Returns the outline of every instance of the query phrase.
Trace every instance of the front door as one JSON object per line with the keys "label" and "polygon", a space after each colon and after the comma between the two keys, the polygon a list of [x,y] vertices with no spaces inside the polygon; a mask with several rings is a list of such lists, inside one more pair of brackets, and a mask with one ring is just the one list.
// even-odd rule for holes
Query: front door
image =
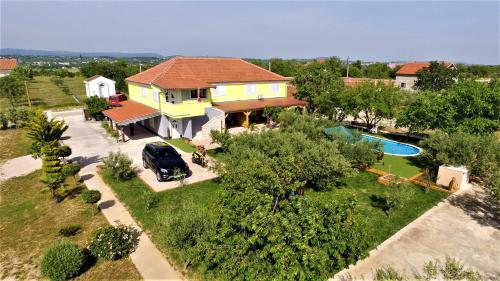
{"label": "front door", "polygon": [[182,119],[170,119],[170,127],[171,135],[172,139],[174,139],[182,137]]}

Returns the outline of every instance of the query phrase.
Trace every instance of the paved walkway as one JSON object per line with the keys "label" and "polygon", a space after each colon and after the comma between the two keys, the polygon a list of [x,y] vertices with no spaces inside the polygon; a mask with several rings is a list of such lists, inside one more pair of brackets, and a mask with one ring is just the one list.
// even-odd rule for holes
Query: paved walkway
{"label": "paved walkway", "polygon": [[443,262],[446,255],[456,258],[469,267],[473,268],[479,272],[485,280],[500,280],[500,221],[499,210],[487,202],[484,198],[484,192],[478,189],[473,189],[460,194],[450,196],[446,201],[439,204],[383,243],[375,250],[371,252],[369,257],[359,262],[354,266],[337,274],[333,280],[372,280],[375,269],[391,266],[411,277],[416,273],[422,273],[423,264],[430,260],[438,259]]}
{"label": "paved walkway", "polygon": [[112,191],[110,187],[105,184],[96,172],[96,163],[82,168],[81,175],[85,182],[86,186],[90,189],[101,191],[102,197],[98,204],[106,218],[112,225],[123,224],[133,226],[140,234],[139,239],[139,243],[135,251],[131,255],[132,260],[142,277],[146,280],[182,280],[182,277],[166,259],[149,238],[142,230],[133,219],[124,205],[120,202]]}
{"label": "paved walkway", "polygon": [[41,159],[35,159],[30,155],[26,155],[28,156],[24,156],[8,160],[0,166],[0,181],[8,179],[12,177],[16,177],[25,175],[30,173],[36,170],[41,168]]}
{"label": "paved walkway", "polygon": [[109,186],[108,187],[96,173],[96,165],[111,151],[122,150],[129,155],[140,151],[140,144],[126,146],[107,137],[104,131],[97,122],[84,122],[81,112],[72,112],[54,113],[54,116],[65,120],[68,125],[68,129],[63,136],[63,142],[71,147],[73,152],[70,158],[78,162],[83,166],[80,174],[86,185],[90,189],[99,190],[102,194],[102,198],[98,203],[102,210],[103,214],[110,223],[114,225],[119,224],[131,225],[141,233],[139,237],[139,243],[135,252],[131,254],[131,258],[143,278],[147,280],[182,280],[182,276],[170,264],[134,220],[126,208],[116,197]]}

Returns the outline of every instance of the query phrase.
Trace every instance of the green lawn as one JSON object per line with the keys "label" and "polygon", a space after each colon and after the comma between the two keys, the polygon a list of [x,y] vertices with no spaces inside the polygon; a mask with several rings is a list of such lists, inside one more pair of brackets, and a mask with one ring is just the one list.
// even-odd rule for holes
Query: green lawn
{"label": "green lawn", "polygon": [[426,193],[421,187],[412,184],[408,186],[408,200],[401,207],[397,209],[388,217],[383,210],[372,205],[372,201],[370,197],[374,195],[381,195],[386,191],[387,187],[376,182],[378,176],[374,174],[366,172],[362,172],[354,177],[345,179],[343,188],[337,188],[327,192],[317,192],[310,190],[306,191],[306,194],[319,200],[324,200],[339,201],[354,196],[358,202],[358,218],[364,222],[367,234],[373,239],[373,247],[383,242],[399,230],[414,220],[448,195],[446,193],[430,190]]}
{"label": "green lawn", "polygon": [[[215,180],[207,181],[179,188],[157,193],[160,201],[159,205],[148,212],[145,207],[144,195],[153,193],[141,179],[137,178],[124,182],[117,182],[103,173],[104,181],[111,186],[119,198],[128,208],[136,219],[152,237],[154,242],[164,254],[180,267],[182,266],[175,252],[167,247],[165,240],[166,235],[165,228],[165,221],[168,216],[174,216],[180,211],[179,206],[186,204],[194,204],[201,208],[210,208],[215,203],[221,188]],[[377,176],[371,173],[363,172],[355,177],[346,179],[344,187],[325,192],[306,191],[315,200],[325,200],[338,201],[352,196],[356,197],[359,203],[359,218],[365,223],[366,231],[373,240],[373,248],[403,227],[418,217],[446,196],[446,194],[431,190],[426,194],[420,187],[413,185],[409,186],[409,199],[403,207],[395,210],[390,218],[379,208],[372,206],[371,196],[383,194],[387,187],[376,183]]]}
{"label": "green lawn", "polygon": [[190,153],[196,151],[196,147],[194,145],[185,143],[184,139],[182,138],[177,138],[179,139],[175,139],[167,140],[166,142],[185,152]]}
{"label": "green lawn", "polygon": [[[69,77],[64,78],[64,85],[70,89],[70,94],[68,95],[63,93],[62,88],[57,86],[51,81],[49,76],[36,76],[33,80],[28,82],[28,87],[33,106],[43,109],[69,107],[82,105],[74,99],[73,95],[77,97],[81,101],[86,96],[83,82],[84,78],[79,76],[71,78]],[[0,99],[0,111],[5,111],[9,106],[8,101],[4,99]],[[24,94],[18,105],[28,106],[27,98]]]}
{"label": "green lawn", "polygon": [[[41,278],[38,267],[40,257],[47,247],[55,241],[63,238],[58,235],[58,230],[63,226],[78,224],[82,226],[82,231],[73,237],[65,238],[74,241],[82,247],[85,247],[90,238],[91,232],[100,227],[108,224],[102,213],[92,214],[92,205],[83,203],[79,196],[72,198],[67,198],[60,203],[55,203],[49,192],[41,192],[44,187],[39,181],[40,170],[25,176],[14,178],[0,183],[0,258],[2,265],[0,272],[0,280],[11,276],[17,280],[40,280]],[[138,280],[142,278],[129,258],[117,261],[108,261],[98,260],[96,264],[76,278],[80,280]]]}
{"label": "green lawn", "polygon": [[31,140],[27,138],[25,129],[19,128],[21,129],[16,129],[0,130],[0,163],[13,158],[30,154],[29,153],[29,149],[31,144]]}
{"label": "green lawn", "polygon": [[416,157],[405,157],[390,155],[386,154],[381,162],[371,166],[376,169],[388,172],[404,178],[409,178],[419,173],[421,169],[418,165]]}
{"label": "green lawn", "polygon": [[145,196],[153,194],[148,185],[139,178],[135,177],[130,180],[123,182],[116,181],[104,172],[101,174],[105,182],[110,185],[120,201],[125,204],[135,219],[146,231],[159,249],[173,261],[178,267],[182,268],[182,261],[178,259],[177,253],[168,248],[165,241],[166,233],[166,222],[170,216],[174,216],[182,211],[180,207],[190,204],[197,205],[202,208],[210,208],[214,203],[221,188],[214,180],[205,181],[183,187],[165,191],[155,194],[159,200],[157,207],[148,211],[145,206],[146,201]]}

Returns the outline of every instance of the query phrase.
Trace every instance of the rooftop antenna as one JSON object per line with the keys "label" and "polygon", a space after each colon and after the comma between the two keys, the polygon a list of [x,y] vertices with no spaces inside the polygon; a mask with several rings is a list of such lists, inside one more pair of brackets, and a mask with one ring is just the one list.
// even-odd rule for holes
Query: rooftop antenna
{"label": "rooftop antenna", "polygon": [[347,82],[351,81],[349,79],[349,59],[350,59],[348,55],[347,62],[347,72],[346,74]]}

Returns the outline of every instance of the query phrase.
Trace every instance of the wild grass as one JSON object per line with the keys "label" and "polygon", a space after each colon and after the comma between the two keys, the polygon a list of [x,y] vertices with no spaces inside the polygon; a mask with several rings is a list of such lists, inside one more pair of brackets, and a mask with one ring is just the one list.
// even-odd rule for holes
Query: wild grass
{"label": "wild grass", "polygon": [[[40,257],[47,247],[55,241],[63,239],[74,241],[81,247],[85,247],[90,237],[91,232],[100,227],[108,224],[102,213],[93,213],[95,205],[83,203],[79,195],[69,197],[57,204],[51,197],[50,192],[43,192],[44,185],[39,182],[40,170],[28,175],[10,179],[0,183],[0,258],[2,265],[0,272],[0,279],[6,279],[12,277],[17,280],[36,279],[41,279],[38,267]],[[96,264],[89,268],[75,279],[82,280],[109,280],[116,279],[139,280],[140,276],[130,259],[126,259],[118,261],[108,261],[98,260]],[[69,237],[61,237],[58,229],[70,225],[78,225],[82,228],[76,235]]]}

